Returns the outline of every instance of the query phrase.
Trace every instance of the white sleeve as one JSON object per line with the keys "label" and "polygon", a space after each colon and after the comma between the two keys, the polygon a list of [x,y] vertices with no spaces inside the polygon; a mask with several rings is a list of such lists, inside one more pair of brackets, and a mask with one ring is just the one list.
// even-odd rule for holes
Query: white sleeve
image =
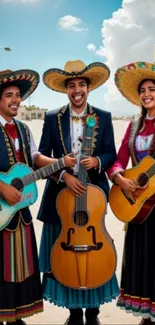
{"label": "white sleeve", "polygon": [[33,163],[34,161],[35,160],[37,156],[41,154],[37,149],[37,147],[34,140],[31,130],[29,128],[30,140],[30,149],[32,161]]}

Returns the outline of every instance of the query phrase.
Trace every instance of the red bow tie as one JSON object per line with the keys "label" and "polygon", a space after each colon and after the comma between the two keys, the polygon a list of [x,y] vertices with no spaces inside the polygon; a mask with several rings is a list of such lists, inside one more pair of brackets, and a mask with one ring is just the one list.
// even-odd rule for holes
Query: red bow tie
{"label": "red bow tie", "polygon": [[17,137],[17,133],[16,124],[12,123],[11,124],[7,123],[5,125],[5,129],[8,133],[11,138],[15,140]]}

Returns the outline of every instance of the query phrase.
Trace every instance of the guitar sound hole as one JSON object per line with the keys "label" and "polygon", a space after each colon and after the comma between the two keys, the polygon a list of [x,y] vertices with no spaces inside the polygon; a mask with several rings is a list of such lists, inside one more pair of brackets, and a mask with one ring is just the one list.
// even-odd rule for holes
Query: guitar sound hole
{"label": "guitar sound hole", "polygon": [[19,178],[14,178],[11,182],[11,184],[9,185],[11,185],[21,192],[22,192],[23,188],[24,188],[22,180]]}
{"label": "guitar sound hole", "polygon": [[149,179],[148,175],[146,173],[142,173],[138,176],[137,181],[138,185],[142,188],[145,188],[147,186]]}
{"label": "guitar sound hole", "polygon": [[74,223],[78,226],[85,226],[87,224],[88,220],[88,216],[86,211],[75,211],[74,216]]}

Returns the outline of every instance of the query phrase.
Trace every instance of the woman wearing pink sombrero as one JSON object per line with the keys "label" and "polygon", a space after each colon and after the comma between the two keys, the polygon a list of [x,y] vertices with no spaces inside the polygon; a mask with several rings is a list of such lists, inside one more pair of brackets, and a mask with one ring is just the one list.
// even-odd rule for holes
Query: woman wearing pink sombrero
{"label": "woman wearing pink sombrero", "polygon": [[[141,107],[141,114],[139,118],[130,122],[122,141],[116,161],[108,171],[109,176],[112,181],[120,186],[126,192],[132,192],[133,196],[137,188],[136,184],[133,180],[123,177],[123,173],[127,166],[130,157],[134,167],[146,156],[149,155],[155,158],[155,64],[144,62],[135,62],[120,68],[116,71],[115,78],[115,83],[121,94],[134,104]],[[155,322],[155,261],[154,257],[155,243],[155,208],[153,208],[145,221],[139,224],[129,222],[126,233],[122,266],[121,289],[121,293],[118,299],[117,305],[121,308],[126,310],[126,312],[131,312],[133,315],[142,317],[140,324],[151,324]]]}

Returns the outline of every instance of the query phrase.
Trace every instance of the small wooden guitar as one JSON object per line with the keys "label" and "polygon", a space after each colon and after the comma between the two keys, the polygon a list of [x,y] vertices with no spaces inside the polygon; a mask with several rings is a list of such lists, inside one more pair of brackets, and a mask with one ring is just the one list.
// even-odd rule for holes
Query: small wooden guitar
{"label": "small wooden guitar", "polygon": [[33,183],[40,179],[43,179],[48,176],[55,172],[64,167],[64,163],[61,157],[59,160],[53,163],[34,171],[28,166],[22,163],[17,163],[12,166],[7,173],[0,172],[0,181],[12,186],[19,190],[22,194],[22,198],[16,205],[10,206],[0,195],[0,230],[3,230],[9,223],[14,215],[18,210],[22,209],[31,205],[36,201],[38,196],[37,187],[35,183]]}
{"label": "small wooden guitar", "polygon": [[130,222],[132,221],[136,223],[142,223],[149,215],[155,205],[155,160],[150,156],[146,156],[141,160],[139,164],[132,168],[125,171],[123,175],[126,178],[135,180],[137,184],[140,188],[140,191],[138,188],[138,197],[133,195],[129,195],[124,191],[119,186],[113,185],[110,191],[109,200],[110,206],[115,216],[120,220],[124,222]]}
{"label": "small wooden guitar", "polygon": [[[107,207],[106,197],[103,191],[99,187],[87,183],[87,172],[81,163],[78,175],[79,180],[86,186],[86,192],[80,197],[75,196],[68,188],[63,189],[59,194],[57,198],[57,210],[61,220],[62,226],[62,230],[58,238],[55,243],[51,253],[51,268],[54,275],[59,282],[68,287],[79,289],[95,288],[104,284],[111,279],[115,271],[116,265],[116,254],[113,242],[106,229],[104,219],[106,213]],[[83,154],[86,156],[90,156],[90,149],[93,129],[89,127],[84,127],[85,131],[83,141]]]}

